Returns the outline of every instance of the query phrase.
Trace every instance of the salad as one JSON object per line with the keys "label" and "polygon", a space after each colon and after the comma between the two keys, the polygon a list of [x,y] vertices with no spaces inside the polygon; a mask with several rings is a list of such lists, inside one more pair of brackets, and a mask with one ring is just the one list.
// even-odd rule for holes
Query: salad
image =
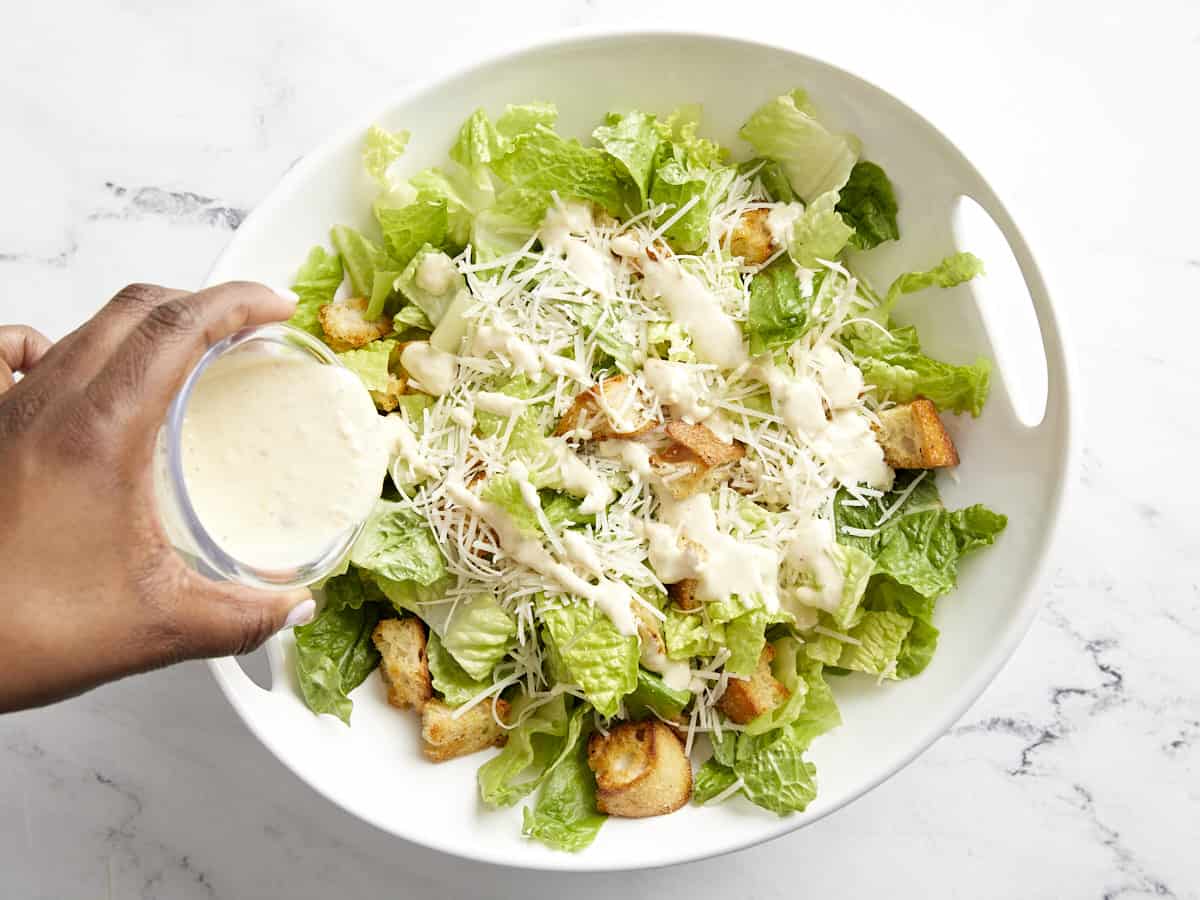
{"label": "salad", "polygon": [[497,747],[477,770],[480,796],[489,807],[523,806],[523,833],[554,848],[580,851],[610,816],[651,816],[740,796],[779,815],[804,810],[817,794],[817,771],[805,756],[812,742],[841,722],[831,685],[837,678],[906,679],[920,674],[936,652],[936,600],[954,589],[960,559],[997,538],[1007,519],[979,505],[951,512],[941,504],[934,471],[959,462],[942,414],[980,414],[989,389],[988,362],[957,365],[926,356],[913,329],[893,322],[892,312],[910,292],[960,284],[983,271],[978,258],[961,252],[875,289],[854,271],[859,255],[899,236],[896,192],[883,168],[863,158],[857,138],[827,129],[799,89],[754,109],[740,131],[747,152],[730,151],[701,135],[699,108],[609,114],[585,144],[559,136],[551,104],[510,105],[496,120],[478,110],[462,125],[445,164],[404,179],[395,172],[409,135],[372,126],[363,142],[364,171],[379,185],[371,233],[335,225],[330,249],[313,248],[292,285],[301,298],[292,323],[324,339],[370,389],[392,443],[391,477],[341,572],[326,581],[321,615],[294,632],[299,684],[309,707],[352,722],[352,691],[379,668],[391,705],[420,716],[422,751],[434,762]]}

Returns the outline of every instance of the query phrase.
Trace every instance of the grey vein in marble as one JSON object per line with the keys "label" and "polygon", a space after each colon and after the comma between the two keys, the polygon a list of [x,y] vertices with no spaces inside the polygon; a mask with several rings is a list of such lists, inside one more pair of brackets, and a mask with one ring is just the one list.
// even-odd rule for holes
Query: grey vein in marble
{"label": "grey vein in marble", "polygon": [[214,198],[188,191],[172,191],[152,185],[134,188],[119,185],[112,182],[105,182],[105,187],[121,204],[115,209],[97,211],[88,216],[88,220],[123,219],[134,219],[150,217],[160,217],[172,222],[205,225],[236,231],[247,215],[247,210],[222,204]]}

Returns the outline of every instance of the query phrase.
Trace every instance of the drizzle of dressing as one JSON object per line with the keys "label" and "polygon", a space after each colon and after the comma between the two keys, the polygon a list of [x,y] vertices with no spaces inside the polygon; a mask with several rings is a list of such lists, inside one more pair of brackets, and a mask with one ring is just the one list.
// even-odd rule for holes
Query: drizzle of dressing
{"label": "drizzle of dressing", "polygon": [[740,328],[734,320],[724,312],[718,298],[695,276],[684,270],[676,259],[657,261],[647,259],[642,263],[643,277],[640,290],[647,299],[661,299],[668,309],[673,319],[685,326],[691,336],[697,355],[703,360],[727,369],[734,369],[748,358]]}
{"label": "drizzle of dressing", "polygon": [[642,374],[647,385],[656,395],[661,403],[671,406],[676,413],[691,423],[701,422],[713,413],[713,406],[708,403],[707,387],[699,371],[690,365],[657,359],[646,359]]}
{"label": "drizzle of dressing", "polygon": [[651,473],[651,448],[640,442],[623,439],[610,439],[597,443],[596,452],[602,458],[618,460],[635,475],[643,479],[648,478]]}
{"label": "drizzle of dressing", "polygon": [[478,391],[473,397],[476,408],[487,413],[508,418],[521,413],[527,405],[527,401],[522,399],[498,392],[484,391]]}
{"label": "drizzle of dressing", "polygon": [[547,252],[564,258],[567,271],[584,286],[603,296],[612,293],[612,264],[609,258],[575,235],[588,232],[594,225],[592,210],[587,204],[572,201],[552,206],[547,210],[540,232],[540,241]]}
{"label": "drizzle of dressing", "polygon": [[561,539],[566,557],[573,563],[592,575],[602,577],[604,572],[602,561],[590,541],[577,531],[568,529],[563,531]]}
{"label": "drizzle of dressing", "polygon": [[794,597],[805,606],[818,608],[832,613],[838,609],[844,585],[844,574],[831,553],[836,541],[833,521],[826,519],[815,519],[800,525],[787,549],[787,561],[791,566],[803,569],[809,573],[817,584],[816,588],[802,586],[794,589]]}
{"label": "drizzle of dressing", "polygon": [[417,268],[415,280],[418,287],[423,290],[435,295],[440,295],[446,293],[454,282],[457,272],[451,259],[447,254],[440,252],[426,253]]}
{"label": "drizzle of dressing", "polygon": [[438,348],[425,341],[416,341],[408,344],[403,349],[400,359],[401,364],[417,383],[422,390],[435,396],[442,396],[451,390],[457,378],[458,372],[457,360],[454,355]]}
{"label": "drizzle of dressing", "polygon": [[779,608],[778,578],[779,555],[770,549],[740,542],[718,530],[714,512],[708,496],[701,494],[678,502],[665,495],[660,496],[660,522],[645,523],[644,528],[649,544],[649,559],[660,579],[667,584],[688,578],[698,578],[698,595],[703,601],[726,600],[735,595],[747,601],[758,597],[770,613]]}
{"label": "drizzle of dressing", "polygon": [[473,356],[484,357],[494,353],[508,360],[517,373],[533,378],[540,374],[543,368],[542,356],[533,344],[517,335],[513,330],[504,325],[485,325],[478,328],[472,339],[470,350]]}
{"label": "drizzle of dressing", "polygon": [[571,449],[565,441],[557,438],[552,445],[558,467],[558,474],[564,491],[575,496],[584,495],[579,510],[585,515],[593,515],[605,509],[614,498],[613,490],[606,480],[593,470],[578,456]]}
{"label": "drizzle of dressing", "polygon": [[[383,434],[392,461],[391,466],[393,473],[401,475],[400,482],[406,484],[414,483],[425,477],[437,475],[438,469],[423,458],[418,441],[412,429],[401,413],[392,413],[381,420],[379,426]],[[397,468],[397,464],[406,468]]]}
{"label": "drizzle of dressing", "polygon": [[602,611],[612,621],[618,632],[624,635],[636,635],[637,621],[631,604],[635,602],[632,589],[622,582],[601,577],[595,585],[581,577],[568,566],[555,559],[536,538],[525,535],[503,508],[477,497],[458,478],[448,478],[445,484],[446,493],[453,501],[471,511],[492,528],[503,551],[516,562],[534,571],[556,584],[565,592],[583,597]]}
{"label": "drizzle of dressing", "polygon": [[795,223],[804,212],[803,204],[795,202],[772,206],[766,220],[766,226],[770,234],[773,245],[777,248],[787,248],[790,244]]}

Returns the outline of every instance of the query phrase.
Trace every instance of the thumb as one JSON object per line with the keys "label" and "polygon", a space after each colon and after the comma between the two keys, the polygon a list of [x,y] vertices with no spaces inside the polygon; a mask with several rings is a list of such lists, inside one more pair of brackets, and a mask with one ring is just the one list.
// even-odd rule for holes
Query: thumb
{"label": "thumb", "polygon": [[189,572],[187,584],[184,591],[185,601],[179,608],[187,611],[183,630],[187,656],[194,657],[217,657],[247,653],[256,649],[279,630],[309,623],[315,616],[316,606],[309,590],[304,588],[286,591],[261,590],[226,582],[212,581],[194,572]]}

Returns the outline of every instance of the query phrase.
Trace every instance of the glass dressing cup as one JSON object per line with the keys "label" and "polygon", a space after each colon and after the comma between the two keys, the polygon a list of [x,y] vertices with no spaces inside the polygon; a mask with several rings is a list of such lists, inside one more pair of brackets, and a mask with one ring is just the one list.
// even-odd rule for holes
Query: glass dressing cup
{"label": "glass dressing cup", "polygon": [[184,475],[181,438],[187,407],[196,384],[215,361],[228,355],[249,353],[286,354],[311,361],[312,365],[342,366],[341,360],[322,341],[304,331],[285,324],[271,324],[242,330],[214,344],[203,356],[187,377],[168,408],[166,419],[158,434],[154,458],[155,491],[160,519],[173,546],[198,571],[211,578],[237,582],[254,587],[283,590],[311,584],[331,574],[342,564],[365,524],[365,518],[337,535],[315,557],[285,568],[274,569],[253,565],[237,558],[215,540],[198,516],[192,502]]}

